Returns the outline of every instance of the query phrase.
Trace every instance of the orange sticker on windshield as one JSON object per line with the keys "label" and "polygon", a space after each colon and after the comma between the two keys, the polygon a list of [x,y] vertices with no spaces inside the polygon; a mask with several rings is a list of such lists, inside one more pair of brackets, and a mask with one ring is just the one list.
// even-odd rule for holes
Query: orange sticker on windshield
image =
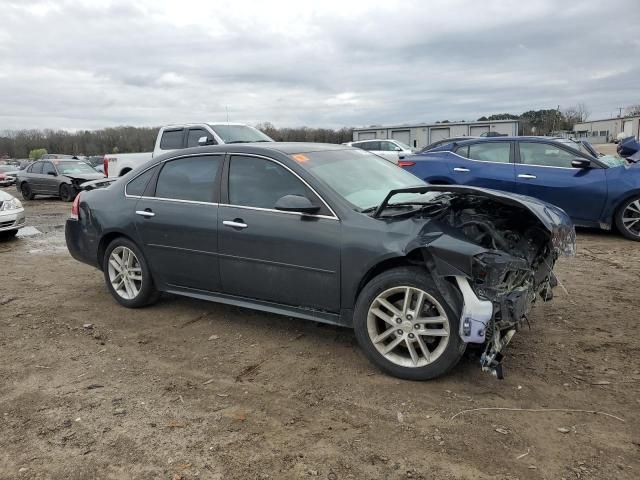
{"label": "orange sticker on windshield", "polygon": [[294,160],[300,163],[303,163],[308,161],[309,159],[308,157],[302,154],[295,154],[291,156]]}

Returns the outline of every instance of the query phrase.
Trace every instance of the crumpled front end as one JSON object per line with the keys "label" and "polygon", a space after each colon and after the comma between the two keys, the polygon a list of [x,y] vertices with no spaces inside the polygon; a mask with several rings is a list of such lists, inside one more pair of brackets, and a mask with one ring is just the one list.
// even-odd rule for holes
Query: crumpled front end
{"label": "crumpled front end", "polygon": [[549,301],[558,282],[552,270],[559,255],[575,255],[575,230],[568,216],[560,209],[527,197],[511,196],[497,192],[469,189],[450,192],[443,186],[443,195],[436,198],[424,214],[430,217],[417,240],[431,271],[441,279],[453,280],[462,295],[464,304],[460,321],[460,336],[465,342],[485,344],[481,362],[483,369],[494,372],[498,377],[502,376],[501,360],[503,350],[518,329],[527,322],[530,310],[537,300]]}

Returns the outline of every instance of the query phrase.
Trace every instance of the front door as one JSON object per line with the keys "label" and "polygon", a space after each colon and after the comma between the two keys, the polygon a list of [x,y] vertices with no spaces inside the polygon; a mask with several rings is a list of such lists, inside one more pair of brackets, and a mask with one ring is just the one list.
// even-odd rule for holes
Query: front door
{"label": "front door", "polygon": [[504,141],[484,141],[474,144],[461,146],[456,149],[449,164],[451,176],[457,184],[488,188],[511,192],[515,191],[515,169],[513,161],[513,143]]}
{"label": "front door", "polygon": [[[277,161],[260,157],[236,155],[229,158],[227,204],[220,206],[219,229],[220,273],[224,292],[233,295],[288,305],[334,312],[338,312],[340,304],[340,222],[323,203],[297,175]],[[279,211],[274,208],[276,201],[286,195],[303,195],[322,208],[316,215],[310,215]]]}
{"label": "front door", "polygon": [[215,292],[220,291],[220,281],[217,255],[218,251],[218,197],[219,173],[224,158],[221,154],[180,157],[161,163],[157,179],[152,169],[142,174],[127,185],[127,195],[133,202],[136,215],[136,229],[143,245],[144,254],[155,279],[166,285]]}
{"label": "front door", "polygon": [[553,143],[532,142],[520,141],[519,146],[519,157],[520,161],[516,166],[517,193],[537,198],[560,207],[577,223],[593,224],[599,219],[607,197],[607,187],[605,169],[594,164],[594,168],[579,169],[572,167],[571,162],[579,156]]}
{"label": "front door", "polygon": [[58,195],[59,191],[58,185],[59,185],[58,173],[52,162],[46,161],[43,164],[43,168],[41,180],[41,189],[43,193]]}

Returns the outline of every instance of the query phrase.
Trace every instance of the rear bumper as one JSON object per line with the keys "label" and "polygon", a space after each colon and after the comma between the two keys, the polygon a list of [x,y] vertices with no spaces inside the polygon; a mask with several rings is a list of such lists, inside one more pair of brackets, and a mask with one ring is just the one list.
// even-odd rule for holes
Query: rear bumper
{"label": "rear bumper", "polygon": [[65,224],[65,238],[67,247],[69,252],[74,259],[92,266],[96,268],[100,268],[97,259],[97,249],[89,239],[89,237],[83,230],[82,224],[77,220],[73,218],[68,218]]}
{"label": "rear bumper", "polygon": [[26,219],[24,209],[20,209],[16,210],[11,210],[3,212],[0,212],[0,232],[7,231],[17,230],[25,226]]}

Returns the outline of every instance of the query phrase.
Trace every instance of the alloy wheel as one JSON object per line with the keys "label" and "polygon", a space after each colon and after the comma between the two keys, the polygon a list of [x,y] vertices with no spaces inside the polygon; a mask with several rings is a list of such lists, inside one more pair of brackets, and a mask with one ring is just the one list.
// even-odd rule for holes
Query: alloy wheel
{"label": "alloy wheel", "polygon": [[628,204],[623,212],[622,217],[622,222],[625,229],[631,234],[635,236],[640,236],[640,198]]}
{"label": "alloy wheel", "polygon": [[134,252],[129,248],[122,246],[114,248],[109,257],[108,268],[109,280],[115,292],[122,298],[127,300],[131,300],[137,297],[142,287],[142,270],[140,262]]}
{"label": "alloy wheel", "polygon": [[369,308],[367,318],[367,330],[372,343],[379,353],[396,365],[415,368],[429,365],[438,359],[446,349],[449,340],[450,330],[449,320],[443,307],[433,296],[418,288],[406,286],[398,286],[382,292],[374,299]]}

